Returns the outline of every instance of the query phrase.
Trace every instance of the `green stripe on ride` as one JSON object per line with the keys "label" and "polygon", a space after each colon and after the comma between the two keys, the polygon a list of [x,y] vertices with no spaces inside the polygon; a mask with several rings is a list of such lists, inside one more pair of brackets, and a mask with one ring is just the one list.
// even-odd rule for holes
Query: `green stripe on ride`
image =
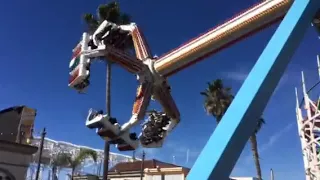
{"label": "green stripe on ride", "polygon": [[71,61],[69,68],[70,68],[70,73],[72,71],[79,65],[80,61],[80,56],[77,56],[76,58]]}

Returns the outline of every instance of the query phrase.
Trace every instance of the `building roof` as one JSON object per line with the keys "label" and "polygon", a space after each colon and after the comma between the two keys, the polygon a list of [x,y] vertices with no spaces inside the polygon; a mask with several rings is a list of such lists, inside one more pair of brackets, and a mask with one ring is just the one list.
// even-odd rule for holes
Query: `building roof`
{"label": "building roof", "polygon": [[27,107],[24,105],[20,105],[22,106],[15,106],[1,110],[0,109],[0,114],[1,114],[12,111],[16,111],[17,113],[21,113],[24,107]]}
{"label": "building roof", "polygon": [[[117,164],[108,171],[114,172],[116,171],[119,172],[138,171],[142,170],[141,169],[141,167],[142,161],[135,161],[133,162],[121,162]],[[176,165],[168,163],[163,162],[155,159],[150,159],[152,160],[145,160],[144,163],[144,168],[158,168],[156,167],[163,168],[168,168],[181,167],[181,166]],[[182,167],[183,168],[185,169],[189,169],[190,168],[186,168]]]}

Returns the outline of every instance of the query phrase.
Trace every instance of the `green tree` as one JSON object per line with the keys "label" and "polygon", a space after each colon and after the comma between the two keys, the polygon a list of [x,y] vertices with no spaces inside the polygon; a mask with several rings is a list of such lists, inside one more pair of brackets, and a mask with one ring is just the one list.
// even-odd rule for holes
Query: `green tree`
{"label": "green tree", "polygon": [[121,10],[118,2],[114,1],[109,3],[100,5],[97,10],[97,17],[90,13],[85,14],[84,16],[84,20],[86,23],[88,32],[92,34],[104,20],[106,20],[110,22],[112,22],[118,25],[123,25],[130,24],[131,22],[131,18],[128,14],[121,12]]}
{"label": "green tree", "polygon": [[65,153],[58,153],[57,155],[52,158],[51,163],[51,170],[52,180],[58,180],[58,178],[56,174],[57,170],[57,168],[62,168],[67,167],[69,166],[69,162],[68,159],[70,155]]}
{"label": "green tree", "polygon": [[226,112],[234,97],[231,92],[231,88],[229,87],[224,87],[223,83],[221,79],[217,79],[211,83],[208,83],[208,87],[204,90],[206,91],[199,93],[205,97],[204,103],[204,107],[208,115],[212,115],[216,119],[217,123],[219,123],[223,116],[225,112]]}
{"label": "green tree", "polygon": [[[204,107],[208,115],[212,115],[216,120],[218,124],[219,123],[225,113],[235,97],[232,95],[231,88],[229,87],[224,87],[223,82],[221,79],[217,79],[210,83],[208,83],[208,87],[203,92],[199,93],[205,97],[204,102]],[[253,134],[250,136],[250,140],[251,148],[254,160],[258,178],[260,180],[262,179],[261,167],[260,165],[258,149],[257,140],[257,134],[260,130],[262,126],[265,122],[263,118],[260,118],[258,122],[255,130]]]}
{"label": "green tree", "polygon": [[78,168],[84,160],[88,158],[92,158],[95,163],[97,160],[97,152],[89,149],[80,149],[80,152],[75,156],[73,158],[71,154],[64,153],[63,157],[66,159],[62,160],[68,162],[68,164],[72,171],[71,172],[71,178],[72,180],[75,173],[76,168]]}
{"label": "green tree", "polygon": [[[120,8],[119,3],[116,1],[112,1],[112,2],[105,4],[100,5],[97,10],[97,17],[96,17],[92,14],[88,13],[84,15],[84,21],[85,21],[87,25],[87,29],[88,33],[94,33],[101,23],[105,20],[112,22],[118,25],[123,25],[131,23],[131,17],[127,14],[122,12]],[[111,100],[110,96],[111,92],[111,67],[112,63],[109,61],[107,61],[106,66],[106,112],[110,117],[111,113]],[[104,151],[104,155],[105,161],[104,159],[103,178],[105,180],[107,180],[108,176],[109,162],[110,144],[107,140],[105,143]],[[127,41],[125,46],[125,50],[132,49],[133,45],[132,41]]]}

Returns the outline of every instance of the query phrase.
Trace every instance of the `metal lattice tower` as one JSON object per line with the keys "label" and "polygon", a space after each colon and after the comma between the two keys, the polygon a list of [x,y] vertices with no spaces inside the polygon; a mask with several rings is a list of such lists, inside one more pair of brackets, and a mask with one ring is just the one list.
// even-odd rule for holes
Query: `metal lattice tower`
{"label": "metal lattice tower", "polygon": [[[304,163],[305,170],[306,176],[306,180],[320,180],[320,107],[319,100],[314,101],[309,98],[309,93],[312,89],[308,91],[306,90],[306,86],[305,82],[304,73],[302,72],[303,103],[303,107],[302,109],[299,103],[298,96],[297,88],[296,91],[296,112],[298,128],[298,131],[301,143]],[[320,78],[320,70],[319,55],[318,58],[318,73]],[[314,88],[318,84],[318,83],[312,87]]]}
{"label": "metal lattice tower", "polygon": [[[42,159],[44,163],[44,166],[50,166],[50,163],[52,159],[53,158],[60,152],[67,152],[73,154],[71,155],[76,155],[82,148],[96,151],[98,155],[97,161],[96,163],[91,159],[86,159],[82,166],[82,168],[92,166],[96,166],[96,170],[98,170],[99,166],[99,164],[103,164],[104,156],[103,150],[99,149],[95,149],[90,147],[72,144],[72,143],[61,141],[56,141],[52,139],[46,137],[44,143]],[[109,158],[109,163],[110,163],[109,167],[111,167],[120,162],[131,162],[134,160],[133,157],[116,153],[114,153],[110,152]],[[40,145],[41,137],[36,137],[32,140],[31,145],[37,146],[39,147]],[[34,157],[34,162],[36,162],[37,161],[39,150]],[[140,160],[142,159],[135,158],[135,160]]]}

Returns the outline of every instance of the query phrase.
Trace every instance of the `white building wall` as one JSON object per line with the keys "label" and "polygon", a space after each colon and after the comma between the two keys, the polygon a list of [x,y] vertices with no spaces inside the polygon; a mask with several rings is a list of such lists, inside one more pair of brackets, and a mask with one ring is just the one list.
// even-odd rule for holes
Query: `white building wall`
{"label": "white building wall", "polygon": [[231,180],[259,180],[257,178],[253,177],[230,177]]}
{"label": "white building wall", "polygon": [[119,178],[110,178],[110,180],[140,180],[140,177],[129,177],[121,178],[123,177]]}

